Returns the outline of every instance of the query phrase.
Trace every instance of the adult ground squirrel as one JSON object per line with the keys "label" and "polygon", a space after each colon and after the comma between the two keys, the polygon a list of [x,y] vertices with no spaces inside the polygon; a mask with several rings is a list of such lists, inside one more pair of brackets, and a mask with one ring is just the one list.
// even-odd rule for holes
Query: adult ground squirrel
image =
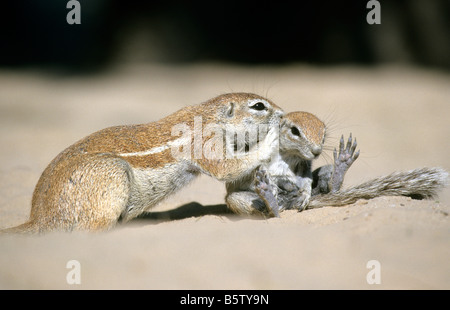
{"label": "adult ground squirrel", "polygon": [[267,165],[262,165],[251,174],[236,182],[227,182],[227,193],[226,200],[227,204],[232,211],[242,214],[262,214],[272,216],[277,216],[279,211],[292,208],[300,210],[328,206],[340,206],[353,203],[360,199],[369,199],[381,196],[407,196],[419,199],[436,197],[438,190],[445,186],[448,178],[448,173],[440,168],[427,168],[417,169],[405,172],[396,172],[387,176],[376,178],[345,190],[341,190],[342,183],[346,172],[359,156],[359,151],[355,153],[357,142],[352,140],[351,133],[346,146],[342,135],[339,145],[339,153],[334,149],[334,164],[321,167],[311,173],[311,161],[320,155],[324,141],[326,129],[325,124],[312,114],[305,112],[294,112],[286,115],[280,130],[280,155]]}
{"label": "adult ground squirrel", "polygon": [[[77,142],[60,153],[48,166],[42,174],[33,193],[31,213],[29,221],[5,232],[41,232],[55,230],[85,230],[92,231],[109,229],[115,225],[120,218],[126,221],[137,216],[157,204],[188,183],[202,172],[222,181],[231,181],[249,173],[262,163],[269,161],[273,152],[277,151],[279,122],[284,113],[279,107],[269,100],[257,95],[248,93],[229,93],[211,99],[201,104],[184,108],[158,121],[146,124],[110,127],[94,133]],[[259,126],[265,128],[265,132],[259,128],[257,139],[244,139],[245,151],[240,152],[233,137],[253,130]]]}

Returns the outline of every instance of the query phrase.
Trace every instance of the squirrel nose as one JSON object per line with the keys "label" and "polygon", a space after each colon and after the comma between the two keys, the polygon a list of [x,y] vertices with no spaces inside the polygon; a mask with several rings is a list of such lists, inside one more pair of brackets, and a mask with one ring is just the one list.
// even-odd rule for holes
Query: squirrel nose
{"label": "squirrel nose", "polygon": [[322,147],[320,146],[316,146],[318,147],[313,147],[311,150],[312,154],[316,156],[316,157],[320,155],[322,151]]}
{"label": "squirrel nose", "polygon": [[275,110],[275,115],[281,118],[283,118],[285,116],[285,112],[282,110],[277,110],[279,109]]}

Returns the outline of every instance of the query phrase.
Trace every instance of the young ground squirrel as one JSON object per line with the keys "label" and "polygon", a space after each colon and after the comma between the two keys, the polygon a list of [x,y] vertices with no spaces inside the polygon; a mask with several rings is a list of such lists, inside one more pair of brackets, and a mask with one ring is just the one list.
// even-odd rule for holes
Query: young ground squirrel
{"label": "young ground squirrel", "polygon": [[[268,213],[273,216],[278,216],[278,212],[285,209],[298,208],[303,209],[308,203],[312,193],[313,174],[311,169],[312,161],[321,154],[326,132],[325,124],[313,114],[306,112],[293,112],[286,115],[280,128],[280,151],[269,164],[261,166],[252,173],[237,181],[226,183],[227,192],[226,201],[229,208],[236,213],[246,214],[261,213]],[[336,187],[341,186],[345,171],[333,171],[333,166],[329,165],[318,169],[322,173],[316,173],[321,182],[315,182],[328,190],[328,183]],[[356,149],[356,142],[351,150]],[[324,176],[327,180],[321,180]],[[359,153],[353,158],[356,159]],[[327,181],[334,180],[334,182]]]}
{"label": "young ground squirrel", "polygon": [[321,154],[326,129],[325,124],[312,114],[304,112],[294,112],[286,115],[280,130],[280,156],[275,158],[271,163],[258,167],[253,173],[238,181],[227,183],[227,191],[226,202],[230,209],[236,213],[245,214],[261,214],[271,216],[277,216],[279,211],[294,208],[300,210],[330,206],[341,206],[353,203],[360,199],[369,199],[381,196],[407,196],[419,199],[435,197],[438,190],[446,185],[448,178],[448,173],[440,168],[427,168],[417,169],[405,172],[396,172],[386,176],[376,178],[345,190],[341,190],[342,183],[346,172],[359,155],[359,151],[355,153],[357,143],[352,141],[351,133],[346,146],[342,136],[339,145],[339,154],[334,150],[334,164],[321,167],[311,173],[311,161]]}
{"label": "young ground squirrel", "polygon": [[[120,218],[125,221],[135,217],[157,204],[188,183],[202,172],[222,181],[232,181],[251,172],[262,163],[268,162],[278,146],[278,132],[280,120],[285,112],[269,100],[254,94],[244,93],[231,93],[218,96],[198,105],[186,107],[158,121],[146,124],[110,127],[92,134],[77,142],[59,154],[49,165],[42,174],[33,193],[30,218],[28,222],[5,232],[30,232],[86,230],[90,231],[105,230],[114,226]],[[257,139],[244,138],[244,152],[236,147],[235,135],[252,131],[259,126],[267,131],[259,129]]]}

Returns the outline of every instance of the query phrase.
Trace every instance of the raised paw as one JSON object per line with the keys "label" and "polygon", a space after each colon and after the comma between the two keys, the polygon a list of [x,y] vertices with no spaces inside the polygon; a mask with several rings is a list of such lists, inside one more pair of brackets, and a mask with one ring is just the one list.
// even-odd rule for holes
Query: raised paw
{"label": "raised paw", "polygon": [[265,170],[259,169],[255,175],[255,191],[258,195],[264,202],[270,215],[275,217],[279,217],[279,209],[278,205],[277,200],[273,192],[273,188],[267,174]]}
{"label": "raised paw", "polygon": [[353,142],[351,132],[345,147],[344,143],[344,139],[342,135],[341,137],[339,147],[339,155],[335,149],[333,154],[334,158],[334,164],[333,171],[329,186],[331,192],[336,192],[341,188],[344,178],[345,174],[355,160],[359,157],[360,151],[355,152],[357,145],[356,138]]}
{"label": "raised paw", "polygon": [[333,153],[335,166],[341,166],[345,169],[347,170],[359,156],[360,152],[359,149],[355,154],[356,146],[357,148],[357,144],[356,137],[353,143],[352,138],[352,134],[350,133],[347,143],[346,147],[344,149],[344,138],[345,137],[341,136],[339,147],[339,154],[337,154],[336,148]]}

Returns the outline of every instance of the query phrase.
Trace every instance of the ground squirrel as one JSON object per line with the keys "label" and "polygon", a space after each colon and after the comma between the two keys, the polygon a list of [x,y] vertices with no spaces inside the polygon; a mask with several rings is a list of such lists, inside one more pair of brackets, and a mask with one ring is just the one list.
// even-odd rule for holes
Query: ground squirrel
{"label": "ground squirrel", "polygon": [[[321,154],[326,132],[325,124],[313,114],[306,112],[291,112],[285,116],[280,129],[280,152],[269,164],[261,166],[252,173],[237,181],[226,183],[227,192],[226,201],[229,208],[236,213],[246,214],[261,213],[267,212],[271,215],[278,216],[278,212],[285,209],[306,207],[312,192],[313,174],[311,170],[311,162]],[[341,174],[335,173],[328,166],[320,168],[327,173],[315,173],[320,177],[327,177],[326,181],[321,180],[320,185],[328,184],[327,180],[334,180],[339,175],[342,179],[345,172]],[[266,208],[273,205],[275,208]]]}
{"label": "ground squirrel", "polygon": [[[278,132],[280,120],[284,114],[283,110],[269,100],[257,95],[248,93],[229,93],[211,99],[201,104],[186,107],[158,121],[146,124],[110,127],[94,133],[77,142],[60,153],[48,166],[42,174],[33,193],[31,213],[29,221],[5,232],[41,232],[55,230],[71,231],[76,230],[96,231],[110,229],[121,219],[126,221],[137,216],[157,204],[188,183],[202,172],[222,181],[231,181],[249,173],[262,163],[269,161],[273,153],[278,147]],[[243,146],[237,148],[236,136],[245,134]],[[248,132],[254,132],[256,127],[258,135],[253,139],[248,138]]]}
{"label": "ground squirrel", "polygon": [[276,157],[271,163],[258,167],[253,173],[238,181],[227,183],[227,192],[226,201],[229,208],[236,213],[245,214],[260,214],[272,216],[277,216],[279,211],[292,208],[300,210],[330,206],[340,206],[353,203],[360,199],[369,199],[381,196],[407,196],[418,199],[431,198],[437,196],[437,191],[446,185],[448,178],[448,173],[440,168],[425,168],[402,172],[395,172],[387,176],[379,177],[350,188],[341,190],[342,183],[346,172],[359,155],[359,151],[355,153],[357,142],[352,140],[351,133],[346,146],[342,135],[339,145],[339,153],[334,149],[334,164],[321,167],[311,173],[311,161],[320,155],[325,138],[326,128],[325,124],[312,114],[305,112],[294,112],[286,115],[280,130],[280,156]]}

